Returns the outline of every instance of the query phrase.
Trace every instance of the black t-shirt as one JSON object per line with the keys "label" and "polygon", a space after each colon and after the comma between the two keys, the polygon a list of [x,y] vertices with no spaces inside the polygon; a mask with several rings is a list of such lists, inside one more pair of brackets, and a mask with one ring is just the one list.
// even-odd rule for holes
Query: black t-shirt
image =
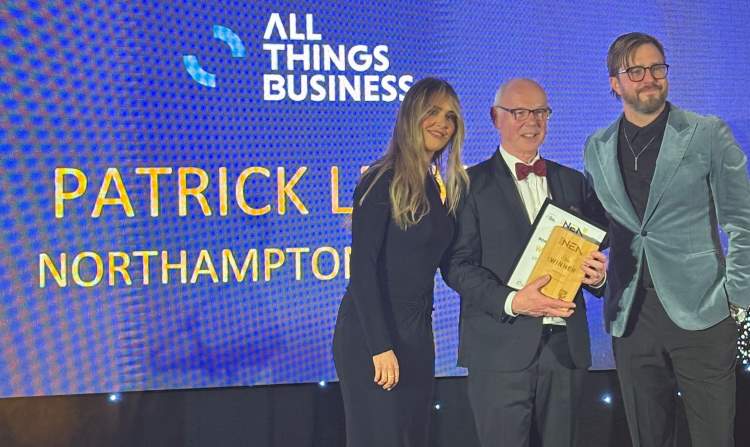
{"label": "black t-shirt", "polygon": [[[618,160],[623,179],[625,189],[637,215],[641,221],[643,220],[649,196],[650,188],[667,123],[670,107],[668,102],[665,108],[655,120],[643,127],[639,127],[623,118],[620,123],[618,139]],[[644,265],[640,283],[642,287],[653,288],[653,283],[648,266],[647,260],[644,256]]]}

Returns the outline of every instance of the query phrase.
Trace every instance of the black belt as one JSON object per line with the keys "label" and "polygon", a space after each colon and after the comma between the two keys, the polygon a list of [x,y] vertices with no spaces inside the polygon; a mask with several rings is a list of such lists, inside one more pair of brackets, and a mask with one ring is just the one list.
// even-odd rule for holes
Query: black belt
{"label": "black belt", "polygon": [[564,325],[548,324],[544,324],[542,328],[542,334],[546,336],[566,331],[566,326]]}

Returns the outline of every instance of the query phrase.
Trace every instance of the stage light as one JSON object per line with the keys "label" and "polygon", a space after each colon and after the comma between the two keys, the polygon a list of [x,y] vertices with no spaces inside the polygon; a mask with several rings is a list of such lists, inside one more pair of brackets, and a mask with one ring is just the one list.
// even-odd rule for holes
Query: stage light
{"label": "stage light", "polygon": [[122,397],[120,393],[112,393],[108,395],[108,401],[111,403],[119,403],[122,399]]}
{"label": "stage light", "polygon": [[440,402],[436,402],[434,405],[434,409],[437,411],[441,410],[441,404]]}
{"label": "stage light", "polygon": [[682,395],[680,391],[677,391],[677,395],[678,397],[682,397]]}
{"label": "stage light", "polygon": [[327,382],[322,380],[319,382],[318,383],[319,387],[324,388],[327,386]]}
{"label": "stage light", "polygon": [[744,368],[744,369],[746,373],[750,373],[750,364],[747,364]]}
{"label": "stage light", "polygon": [[610,394],[605,394],[601,397],[601,401],[607,405],[611,405],[612,401],[612,398]]}

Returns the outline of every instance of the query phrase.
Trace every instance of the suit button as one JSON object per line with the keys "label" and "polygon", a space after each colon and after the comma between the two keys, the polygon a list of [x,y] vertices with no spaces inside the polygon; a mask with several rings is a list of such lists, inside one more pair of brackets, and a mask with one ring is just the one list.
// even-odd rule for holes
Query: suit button
{"label": "suit button", "polygon": [[644,230],[641,231],[641,236],[644,237],[646,237],[648,233],[648,231]]}

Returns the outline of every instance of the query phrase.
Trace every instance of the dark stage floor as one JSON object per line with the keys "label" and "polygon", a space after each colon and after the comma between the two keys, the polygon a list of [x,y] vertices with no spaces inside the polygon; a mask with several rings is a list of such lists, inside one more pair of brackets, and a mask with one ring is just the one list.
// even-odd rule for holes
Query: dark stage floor
{"label": "dark stage floor", "polygon": [[[337,383],[239,388],[138,392],[118,394],[114,403],[108,395],[90,395],[1,399],[0,404],[0,445],[5,447],[38,446],[174,446],[331,447],[344,446],[343,412]],[[630,443],[614,371],[589,373],[584,404],[579,416],[581,438],[578,445],[587,447],[629,446]],[[478,446],[465,390],[465,377],[437,379],[431,445],[469,447]],[[750,446],[750,373],[741,368],[738,372],[738,388],[736,446]],[[684,417],[680,415],[679,426],[686,430]],[[689,446],[688,441],[683,438],[678,445]]]}

